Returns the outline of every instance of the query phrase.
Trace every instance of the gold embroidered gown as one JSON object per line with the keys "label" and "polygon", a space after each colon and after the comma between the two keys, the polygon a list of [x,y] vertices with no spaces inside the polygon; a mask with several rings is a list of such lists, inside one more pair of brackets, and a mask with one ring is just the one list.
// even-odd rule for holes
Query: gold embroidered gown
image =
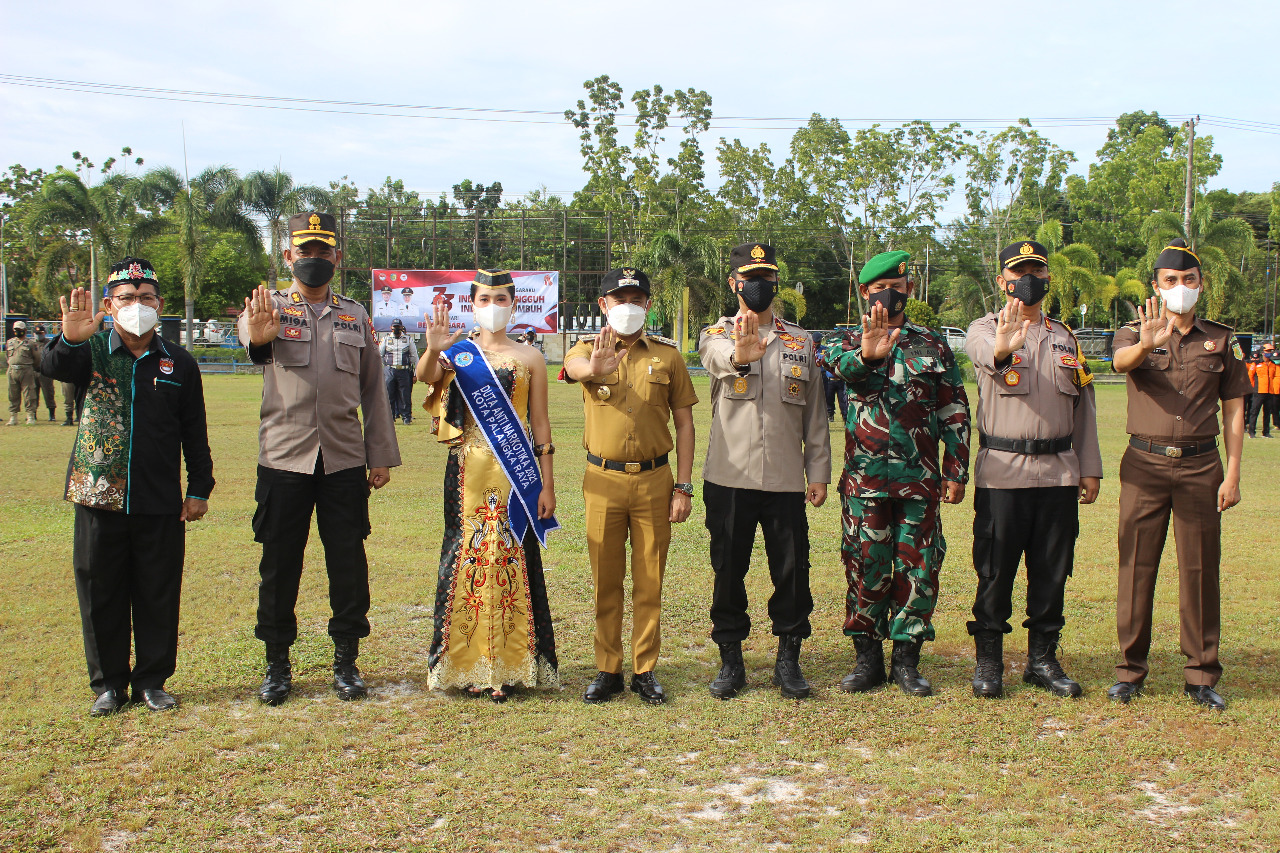
{"label": "gold embroidered gown", "polygon": [[[440,442],[450,446],[444,485],[444,533],[435,602],[434,634],[428,660],[430,685],[433,689],[455,687],[499,688],[505,685],[558,686],[557,659],[538,541],[531,526],[522,542],[517,542],[508,523],[507,501],[512,488],[453,381],[454,372],[449,367],[422,405],[433,417],[433,431]],[[528,368],[516,358],[486,351],[485,355],[526,430],[530,376]]]}

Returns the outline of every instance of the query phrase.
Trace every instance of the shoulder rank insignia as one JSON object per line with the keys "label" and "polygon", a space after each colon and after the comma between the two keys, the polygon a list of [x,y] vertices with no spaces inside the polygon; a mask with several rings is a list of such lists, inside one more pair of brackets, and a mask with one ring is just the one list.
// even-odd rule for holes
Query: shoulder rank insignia
{"label": "shoulder rank insignia", "polygon": [[1012,371],[1005,374],[1004,379],[1005,384],[1010,387],[1015,387],[1021,382],[1021,375],[1017,372]]}
{"label": "shoulder rank insignia", "polygon": [[289,295],[290,300],[294,303],[300,303],[303,301],[301,296],[298,292],[294,292]]}
{"label": "shoulder rank insignia", "polygon": [[720,335],[724,333],[725,329],[723,326],[717,326],[708,328],[705,333],[709,335]]}
{"label": "shoulder rank insignia", "polygon": [[339,299],[337,293],[331,293],[331,302],[332,306],[337,307],[340,305]]}
{"label": "shoulder rank insignia", "polygon": [[650,340],[673,347],[678,348],[678,344],[673,340],[662,336],[652,335],[646,335]]}

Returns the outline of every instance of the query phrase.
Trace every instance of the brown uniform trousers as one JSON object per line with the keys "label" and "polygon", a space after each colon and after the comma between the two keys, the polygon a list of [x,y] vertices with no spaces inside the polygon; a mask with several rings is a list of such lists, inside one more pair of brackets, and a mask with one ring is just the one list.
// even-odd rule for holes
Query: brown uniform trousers
{"label": "brown uniform trousers", "polygon": [[[623,668],[622,626],[624,611],[627,540],[631,543],[632,602],[633,613],[632,646],[633,673],[639,674],[655,670],[660,651],[661,592],[671,534],[670,512],[676,460],[671,457],[667,463],[632,473],[607,469],[588,461],[583,482],[587,541],[595,593],[595,660],[598,671],[620,674]],[[614,373],[583,384],[585,415],[583,446],[591,454],[611,462],[640,463],[671,456],[674,445],[668,426],[673,411],[698,403],[682,356],[674,343],[645,334],[628,347],[628,353]],[[566,363],[579,358],[589,359],[595,342],[594,338],[581,340],[565,357]]]}
{"label": "brown uniform trousers", "polygon": [[38,356],[35,342],[14,336],[6,343],[6,352],[8,363],[7,375],[10,416],[16,416],[22,408],[30,418],[35,418],[38,405],[38,393],[36,367]]}
{"label": "brown uniform trousers", "polygon": [[[1164,455],[1163,446],[1182,448],[1214,442],[1219,434],[1219,401],[1243,397],[1250,389],[1248,372],[1230,328],[1198,317],[1186,335],[1176,332],[1165,346],[1153,351],[1127,375],[1127,432],[1137,440],[1150,442],[1143,450],[1130,445],[1121,459],[1118,540],[1119,559],[1117,625],[1122,661],[1116,668],[1117,681],[1142,682],[1148,673],[1148,655],[1151,644],[1154,595],[1159,565],[1172,515],[1178,562],[1181,649],[1187,660],[1184,670],[1187,685],[1214,687],[1223,671],[1219,663],[1221,522],[1216,496],[1225,474],[1218,450],[1174,457]],[[1136,324],[1118,329],[1113,342],[1117,351],[1139,342]]]}
{"label": "brown uniform trousers", "polygon": [[1217,509],[1217,493],[1224,477],[1221,459],[1216,451],[1175,459],[1129,447],[1123,456],[1120,467],[1118,637],[1124,662],[1116,668],[1116,680],[1142,682],[1148,673],[1147,657],[1151,646],[1154,594],[1159,564],[1172,514],[1178,566],[1181,652],[1187,657],[1185,682],[1194,685],[1216,686],[1222,671],[1218,658],[1220,627],[1219,579],[1221,516]]}

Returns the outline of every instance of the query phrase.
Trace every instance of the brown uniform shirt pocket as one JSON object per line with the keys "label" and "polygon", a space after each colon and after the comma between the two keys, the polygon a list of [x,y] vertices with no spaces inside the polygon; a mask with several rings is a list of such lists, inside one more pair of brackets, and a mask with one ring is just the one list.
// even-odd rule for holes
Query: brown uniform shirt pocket
{"label": "brown uniform shirt pocket", "polygon": [[1071,396],[1079,396],[1079,389],[1075,383],[1075,378],[1076,368],[1060,365],[1054,369],[1055,384],[1059,393]]}
{"label": "brown uniform shirt pocket", "polygon": [[802,405],[806,402],[810,367],[808,363],[801,364],[784,361],[781,367],[781,397],[784,402]]}
{"label": "brown uniform shirt pocket", "polygon": [[995,374],[994,380],[999,396],[1027,395],[1030,389],[1029,381],[1021,368],[1011,368],[1002,373]]}
{"label": "brown uniform shirt pocket", "polygon": [[311,338],[312,332],[310,328],[286,326],[282,328],[280,336],[272,343],[272,359],[276,364],[286,367],[304,367],[309,365],[310,360]]}
{"label": "brown uniform shirt pocket", "polygon": [[611,400],[616,404],[616,399],[619,393],[619,372],[615,370],[598,381],[585,383],[592,402],[596,405],[609,405]]}
{"label": "brown uniform shirt pocket", "polygon": [[756,399],[761,385],[761,376],[759,370],[759,361],[751,363],[748,374],[728,377],[722,382],[722,394],[726,399],[745,400]]}
{"label": "brown uniform shirt pocket", "polygon": [[671,378],[668,369],[662,366],[654,365],[651,372],[645,375],[646,380],[643,385],[646,404],[661,406],[668,404]]}

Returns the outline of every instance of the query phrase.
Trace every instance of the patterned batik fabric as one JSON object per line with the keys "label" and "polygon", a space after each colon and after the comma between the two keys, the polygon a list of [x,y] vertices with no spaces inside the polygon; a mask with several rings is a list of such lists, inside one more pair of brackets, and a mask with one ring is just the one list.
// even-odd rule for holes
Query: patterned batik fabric
{"label": "patterned batik fabric", "polygon": [[[970,416],[962,375],[949,347],[936,332],[907,322],[903,325],[898,342],[884,361],[869,367],[862,359],[860,326],[828,337],[823,343],[822,366],[846,381],[849,409],[847,421],[845,465],[839,487],[841,494],[863,498],[878,497],[911,500],[938,500],[942,480],[963,483],[968,481]],[[939,461],[939,441],[944,453]]]}
{"label": "patterned batik fabric", "polygon": [[85,396],[72,456],[72,467],[65,496],[67,500],[89,507],[125,512],[131,448],[130,440],[132,424],[132,375],[134,359],[110,354],[110,333],[100,333],[92,336],[86,345],[91,346],[92,374]]}
{"label": "patterned batik fabric", "polygon": [[[507,501],[512,487],[452,382],[453,373],[447,373],[438,394],[429,400],[439,441],[451,445],[445,478],[444,513],[445,530],[437,583],[433,642],[428,656],[429,684],[433,689],[474,687],[481,688],[559,686],[554,637],[537,537],[530,528],[523,543],[516,540],[509,525]],[[529,369],[515,358],[485,353],[517,412],[528,412]]]}
{"label": "patterned batik fabric", "polygon": [[947,550],[936,502],[879,498],[862,499],[842,496],[843,541],[842,552],[848,585],[844,631],[848,635],[907,641],[934,639],[932,616],[937,603],[939,573]]}

